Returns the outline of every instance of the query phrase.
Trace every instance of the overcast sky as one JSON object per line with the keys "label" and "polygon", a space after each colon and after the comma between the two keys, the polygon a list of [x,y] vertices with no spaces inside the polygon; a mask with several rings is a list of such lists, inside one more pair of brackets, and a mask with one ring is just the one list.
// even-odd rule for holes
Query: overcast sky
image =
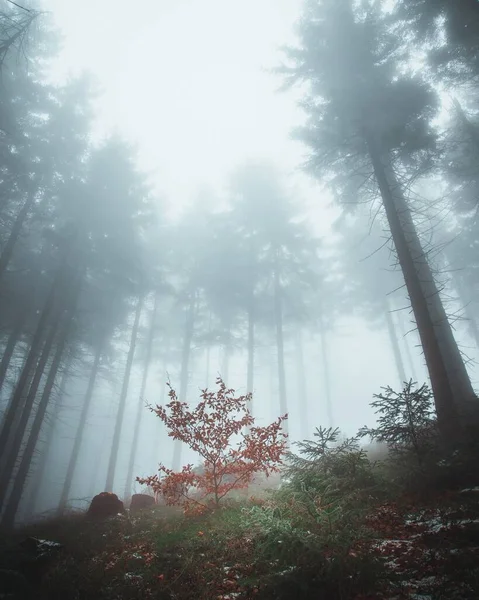
{"label": "overcast sky", "polygon": [[[304,119],[293,93],[276,93],[282,81],[266,71],[281,61],[280,45],[294,42],[294,24],[300,14],[301,0],[128,0],[43,0],[45,7],[53,12],[56,23],[64,35],[63,49],[55,68],[56,76],[61,78],[87,70],[96,76],[101,88],[98,110],[98,130],[104,133],[116,129],[137,145],[142,167],[154,173],[158,187],[174,206],[182,206],[203,184],[219,186],[240,162],[255,157],[271,159],[291,175],[291,183],[312,210],[311,215],[320,233],[326,232],[331,219],[319,186],[300,174],[299,168],[306,150],[290,139],[290,131]],[[334,398],[343,428],[350,433],[363,424],[372,394],[388,383],[397,384],[386,335],[365,330],[364,323],[337,326],[331,337],[330,353],[333,376]],[[337,377],[336,366],[346,370],[347,377]]]}
{"label": "overcast sky", "polygon": [[[172,201],[181,204],[202,183],[218,185],[239,162],[252,157],[265,157],[279,163],[289,174],[301,162],[304,149],[290,139],[290,130],[303,119],[292,94],[277,94],[281,79],[266,72],[280,61],[279,46],[294,40],[294,23],[299,15],[301,0],[135,0],[43,0],[46,8],[53,11],[56,23],[64,34],[64,46],[56,72],[62,76],[87,69],[96,75],[102,89],[98,125],[104,132],[115,128],[137,143],[142,166],[154,172],[160,189],[165,190]],[[305,178],[295,175],[294,182],[311,195],[311,186]]]}

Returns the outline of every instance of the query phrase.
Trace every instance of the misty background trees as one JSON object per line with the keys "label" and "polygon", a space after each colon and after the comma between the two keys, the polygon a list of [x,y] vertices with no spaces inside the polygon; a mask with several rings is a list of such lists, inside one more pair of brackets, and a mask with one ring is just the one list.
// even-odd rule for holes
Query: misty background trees
{"label": "misty background trees", "polygon": [[221,175],[220,185],[199,187],[181,210],[174,211],[175,197],[167,197],[141,163],[137,149],[117,131],[95,136],[97,85],[86,73],[59,83],[48,72],[61,44],[49,13],[3,1],[0,12],[0,312],[1,356],[0,503],[5,526],[48,509],[62,512],[101,491],[117,491],[127,498],[138,487],[134,478],[150,473],[159,459],[175,468],[196,458],[168,438],[145,405],[166,402],[166,380],[171,380],[181,400],[194,403],[219,372],[229,387],[254,394],[251,410],[260,424],[287,412],[291,441],[307,439],[317,426],[372,425],[374,418],[367,407],[372,394],[385,384],[399,389],[408,379],[431,382],[439,425],[450,442],[465,436],[467,421],[477,413],[473,382],[478,336],[477,216],[479,144],[477,93],[477,3],[457,2],[466,12],[452,10],[451,3],[308,0],[298,10],[297,41],[276,58],[285,60],[275,77],[287,87],[298,84],[303,123],[295,133],[302,144],[313,192],[309,200],[273,158],[254,155]]}

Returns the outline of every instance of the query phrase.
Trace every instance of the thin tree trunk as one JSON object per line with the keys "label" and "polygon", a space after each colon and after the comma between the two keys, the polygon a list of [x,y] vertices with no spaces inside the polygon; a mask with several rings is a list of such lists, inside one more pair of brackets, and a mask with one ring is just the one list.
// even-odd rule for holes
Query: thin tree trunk
{"label": "thin tree trunk", "polygon": [[416,382],[418,381],[417,373],[416,370],[411,352],[410,346],[408,342],[407,335],[402,318],[399,315],[397,319],[399,331],[404,342],[404,346],[408,363],[413,380]]}
{"label": "thin tree trunk", "polygon": [[[248,394],[253,394],[254,388],[254,375],[255,353],[255,301],[254,296],[252,293],[251,295],[248,312],[248,352],[247,375],[247,386],[246,390]],[[253,399],[250,405],[250,411],[253,416]]]}
{"label": "thin tree trunk", "polygon": [[[192,296],[185,325],[185,330],[183,342],[181,372],[179,400],[182,402],[186,402],[189,377],[189,363],[191,351],[191,347],[194,331],[196,304],[196,298]],[[179,439],[174,441],[172,467],[173,471],[180,471],[181,459],[182,443]]]}
{"label": "thin tree trunk", "polygon": [[229,382],[229,370],[231,347],[231,331],[229,327],[226,336],[226,342],[223,348],[221,375],[222,379],[228,386]]}
{"label": "thin tree trunk", "polygon": [[211,328],[212,316],[210,311],[208,319],[208,339],[206,351],[206,359],[205,382],[205,388],[209,387],[210,372],[211,360],[211,338],[210,340],[211,332]]}
{"label": "thin tree trunk", "polygon": [[469,327],[470,333],[474,340],[477,348],[479,349],[479,330],[477,321],[470,306],[470,302],[466,298],[466,294],[463,283],[460,277],[454,274],[453,279],[453,284],[456,289],[461,303],[465,312]]}
{"label": "thin tree trunk", "polygon": [[[276,329],[277,360],[278,374],[280,414],[287,414],[287,406],[286,383],[285,371],[284,352],[283,319],[283,312],[279,271],[277,262],[277,257],[274,274],[274,305]],[[285,421],[283,427],[286,433],[288,433],[288,421]]]}
{"label": "thin tree trunk", "polygon": [[387,296],[384,299],[384,309],[388,330],[389,338],[393,354],[401,390],[407,381],[404,366],[394,324],[392,317],[390,305]]}
{"label": "thin tree trunk", "polygon": [[14,326],[9,336],[0,364],[0,390],[1,390],[14,352],[18,342],[19,341],[27,318],[28,312],[26,307],[22,305],[17,314],[17,318],[14,324]]}
{"label": "thin tree trunk", "polygon": [[17,216],[14,223],[7,242],[0,256],[0,279],[2,278],[12,257],[13,251],[18,240],[24,224],[34,204],[36,193],[38,188],[35,184],[28,192],[27,198]]}
{"label": "thin tree trunk", "polygon": [[130,500],[132,487],[134,466],[137,453],[142,416],[145,408],[145,393],[152,355],[153,344],[155,336],[156,318],[159,299],[158,292],[155,296],[153,311],[151,317],[151,322],[147,344],[147,348],[139,398],[137,408],[137,412],[135,421],[134,432],[128,468],[125,487],[124,500]]}
{"label": "thin tree trunk", "polygon": [[132,330],[130,345],[122,387],[116,421],[107,474],[105,487],[105,491],[109,492],[113,492],[113,487],[118,456],[121,432],[131,371],[134,355],[138,333],[140,319],[143,303],[143,296],[139,296],[136,311],[134,324]]}
{"label": "thin tree trunk", "polygon": [[57,396],[55,402],[52,415],[47,424],[44,446],[40,455],[38,467],[34,475],[34,479],[31,486],[30,494],[25,506],[25,518],[26,520],[35,514],[35,510],[44,479],[45,473],[55,434],[55,428],[62,406],[65,396],[67,383],[71,376],[72,356],[67,359],[63,372]]}
{"label": "thin tree trunk", "polygon": [[1,522],[3,527],[8,528],[13,527],[16,515],[30,467],[35,448],[51,395],[54,384],[63,355],[66,343],[70,335],[73,324],[77,301],[78,297],[79,285],[77,285],[75,291],[71,293],[70,306],[66,313],[56,352],[51,366],[32,426],[25,449],[23,453],[19,468],[15,478],[12,491],[4,512]]}
{"label": "thin tree trunk", "polygon": [[17,426],[12,434],[12,442],[3,468],[0,474],[0,507],[3,506],[9,483],[15,468],[15,464],[17,460],[32,410],[41,379],[51,354],[59,323],[59,318],[52,321],[48,335],[28,393],[26,401],[20,418]]}
{"label": "thin tree trunk", "polygon": [[[97,488],[97,482],[99,477],[100,467],[107,448],[107,443],[108,439],[107,436],[103,436],[101,442],[99,450],[97,453],[98,460],[95,461],[93,467],[89,484],[89,490],[87,497],[91,498],[95,495],[95,491]],[[113,391],[109,405],[107,418],[109,423],[113,420],[113,412],[117,405],[118,391],[118,382],[113,382]]]}
{"label": "thin tree trunk", "polygon": [[398,185],[391,174],[387,175],[379,152],[374,145],[370,143],[370,153],[376,178],[378,182],[391,232],[405,280],[420,335],[433,390],[439,426],[443,433],[444,440],[453,443],[462,439],[463,432],[458,414],[465,409],[467,413],[475,395],[463,361],[453,335],[433,277],[420,243],[409,209]]}
{"label": "thin tree trunk", "polygon": [[18,382],[13,393],[9,407],[4,416],[0,438],[0,457],[3,455],[8,441],[13,432],[13,424],[18,415],[22,410],[22,398],[26,390],[32,371],[35,367],[51,314],[54,308],[59,284],[64,274],[63,268],[60,268],[52,285],[49,295],[45,303],[26,359]]}
{"label": "thin tree trunk", "polygon": [[79,456],[85,428],[100,365],[103,348],[104,338],[101,338],[97,346],[96,352],[90,375],[88,384],[82,406],[82,408],[71,453],[59,503],[57,510],[57,515],[62,515],[66,508]]}
{"label": "thin tree trunk", "polygon": [[322,364],[323,368],[324,388],[326,400],[326,409],[329,427],[334,427],[334,418],[332,404],[332,399],[330,377],[329,360],[328,355],[326,331],[321,316],[320,321],[320,330],[321,352]]}
{"label": "thin tree trunk", "polygon": [[295,337],[296,355],[297,387],[297,393],[299,394],[300,422],[301,439],[305,440],[308,436],[309,427],[308,410],[307,385],[303,346],[303,338],[301,330],[299,328]]}

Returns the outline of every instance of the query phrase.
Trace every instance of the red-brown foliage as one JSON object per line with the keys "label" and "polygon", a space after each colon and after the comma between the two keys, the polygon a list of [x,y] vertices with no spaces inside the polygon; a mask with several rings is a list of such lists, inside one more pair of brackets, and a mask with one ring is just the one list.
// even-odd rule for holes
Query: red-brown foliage
{"label": "red-brown foliage", "polygon": [[[180,472],[174,472],[162,465],[158,466],[160,473],[137,481],[151,487],[155,492],[163,495],[168,505],[180,504],[189,512],[201,512],[211,505],[217,508],[222,500],[230,491],[247,487],[256,473],[263,473],[267,476],[273,472],[278,471],[285,448],[287,435],[280,429],[287,415],[282,416],[266,427],[254,427],[254,419],[246,408],[251,399],[251,394],[236,397],[234,389],[228,389],[222,379],[217,378],[217,392],[202,391],[201,400],[194,409],[190,409],[186,403],[180,402],[171,386],[169,393],[170,401],[166,408],[159,406],[150,409],[166,424],[171,438],[184,442],[202,458],[204,466],[203,473],[194,472],[192,464],[184,466]],[[234,437],[239,439],[233,447]]]}

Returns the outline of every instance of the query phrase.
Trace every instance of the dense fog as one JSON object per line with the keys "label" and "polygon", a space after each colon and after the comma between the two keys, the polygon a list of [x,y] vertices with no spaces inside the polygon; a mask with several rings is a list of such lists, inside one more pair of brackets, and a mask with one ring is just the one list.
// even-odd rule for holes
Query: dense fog
{"label": "dense fog", "polygon": [[[159,462],[174,470],[199,458],[170,438],[161,420],[146,407],[168,403],[168,381],[181,400],[195,406],[203,388],[215,388],[217,376],[239,394],[253,393],[252,412],[258,425],[266,425],[286,413],[290,445],[311,437],[318,426],[339,428],[346,437],[375,422],[372,397],[388,385],[399,391],[408,380],[433,386],[439,419],[448,400],[437,395],[444,387],[443,368],[452,398],[465,397],[476,383],[479,336],[477,321],[477,94],[466,67],[448,64],[429,37],[413,47],[408,2],[264,0],[141,0],[49,0],[17,3],[0,0],[0,385],[0,504],[7,520],[28,521],[43,514],[85,507],[96,493],[112,490],[125,500],[143,488],[135,479],[155,473]],[[434,47],[442,79],[426,64],[425,49]]]}

